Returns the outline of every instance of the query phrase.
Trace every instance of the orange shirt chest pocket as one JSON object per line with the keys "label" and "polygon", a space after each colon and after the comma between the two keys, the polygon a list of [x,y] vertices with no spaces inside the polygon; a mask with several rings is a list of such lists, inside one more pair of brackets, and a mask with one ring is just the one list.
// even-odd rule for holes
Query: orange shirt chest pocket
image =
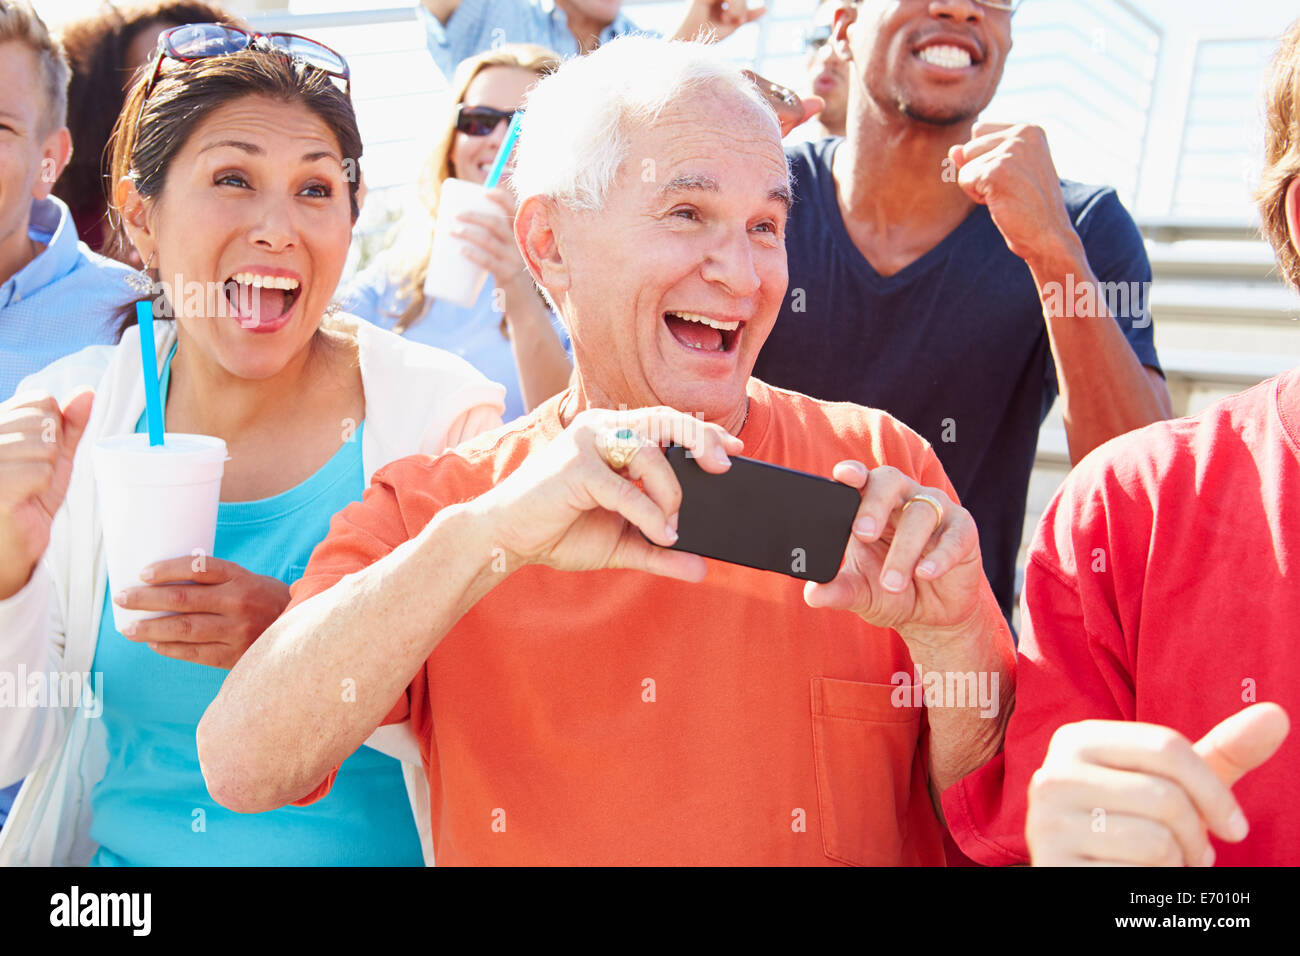
{"label": "orange shirt chest pocket", "polygon": [[923,777],[921,794],[913,795],[918,754],[921,708],[894,705],[895,686],[816,677],[811,679],[811,698],[814,756],[824,853],[830,858],[851,865],[886,866],[903,864],[912,799],[925,799]]}

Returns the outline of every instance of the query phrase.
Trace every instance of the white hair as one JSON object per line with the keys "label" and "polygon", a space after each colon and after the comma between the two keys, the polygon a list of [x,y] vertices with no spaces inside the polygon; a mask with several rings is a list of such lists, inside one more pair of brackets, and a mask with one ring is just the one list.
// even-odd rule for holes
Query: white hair
{"label": "white hair", "polygon": [[709,43],[664,40],[636,34],[617,37],[591,53],[566,60],[557,71],[541,79],[527,92],[511,184],[517,199],[543,195],[580,210],[600,210],[630,147],[630,130],[653,123],[666,105],[710,86],[729,88],[754,104],[770,120],[779,141],[780,131],[775,111],[757,87]]}

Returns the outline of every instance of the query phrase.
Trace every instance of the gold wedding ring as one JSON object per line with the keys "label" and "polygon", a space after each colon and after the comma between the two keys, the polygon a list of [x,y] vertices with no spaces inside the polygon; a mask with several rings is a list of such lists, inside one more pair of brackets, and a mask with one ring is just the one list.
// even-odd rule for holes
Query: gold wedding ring
{"label": "gold wedding ring", "polygon": [[617,471],[625,469],[646,443],[642,436],[630,428],[622,428],[615,430],[606,431],[602,437],[601,444],[603,451],[603,456],[612,469]]}
{"label": "gold wedding ring", "polygon": [[942,525],[944,514],[944,506],[938,499],[933,496],[926,493],[918,493],[908,498],[903,505],[903,510],[912,504],[918,502],[923,502],[931,506],[934,510],[936,514],[936,528]]}

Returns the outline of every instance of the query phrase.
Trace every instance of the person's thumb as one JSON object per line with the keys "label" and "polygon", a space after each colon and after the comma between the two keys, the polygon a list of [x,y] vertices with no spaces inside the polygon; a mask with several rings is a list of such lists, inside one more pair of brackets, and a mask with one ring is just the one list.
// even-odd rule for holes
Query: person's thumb
{"label": "person's thumb", "polygon": [[752,9],[748,10],[744,23],[750,23],[756,20],[767,12],[766,6],[760,6]]}
{"label": "person's thumb", "polygon": [[1267,761],[1277,750],[1289,733],[1289,719],[1285,710],[1276,703],[1262,702],[1248,707],[1222,721],[1193,745],[1194,751],[1208,763],[1225,785],[1231,787],[1244,775]]}
{"label": "person's thumb", "polygon": [[78,392],[63,408],[63,454],[70,459],[74,456],[78,444],[84,432],[90,417],[95,396],[93,390],[88,389]]}
{"label": "person's thumb", "polygon": [[797,125],[800,125],[810,119],[825,108],[825,102],[823,98],[816,96],[802,97],[800,101],[803,112],[802,118]]}

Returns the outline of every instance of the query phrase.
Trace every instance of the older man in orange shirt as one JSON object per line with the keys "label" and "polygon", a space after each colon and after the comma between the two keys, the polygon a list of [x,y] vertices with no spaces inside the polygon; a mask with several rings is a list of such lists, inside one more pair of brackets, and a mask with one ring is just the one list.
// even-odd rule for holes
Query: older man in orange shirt
{"label": "older man in orange shirt", "polygon": [[[703,45],[624,37],[566,65],[530,93],[513,183],[521,201],[514,231],[527,264],[571,329],[576,369],[572,387],[523,419],[438,458],[404,458],[378,473],[364,500],[340,513],[295,590],[291,609],[247,651],[199,726],[199,754],[211,793],[222,804],[245,813],[326,798],[333,771],[379,724],[409,721],[422,751],[438,863],[940,864],[945,858],[935,795],[998,751],[1013,693],[1015,650],[981,568],[976,532],[927,443],[885,413],[774,389],[749,375],[787,286],[783,229],[790,193],[778,119],[757,88]],[[829,476],[862,492],[840,573],[822,585],[673,551],[681,489],[659,446],[609,443],[622,428],[687,445],[706,472],[723,473],[736,453]],[[951,696],[935,691],[957,674],[992,693]]]}

